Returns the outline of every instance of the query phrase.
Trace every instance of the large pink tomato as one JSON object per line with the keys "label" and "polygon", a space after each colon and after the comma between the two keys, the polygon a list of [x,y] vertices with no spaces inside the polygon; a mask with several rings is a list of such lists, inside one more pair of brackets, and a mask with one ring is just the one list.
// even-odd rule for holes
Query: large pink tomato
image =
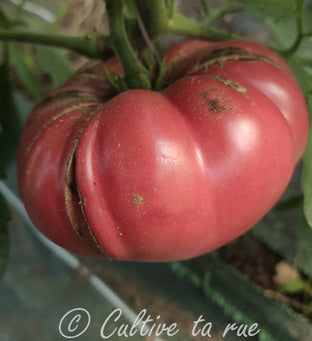
{"label": "large pink tomato", "polygon": [[190,40],[174,46],[164,54],[167,69],[164,89],[160,92],[135,89],[116,94],[106,77],[106,68],[113,74],[122,75],[122,69],[116,58],[78,73],[59,89],[35,107],[26,123],[21,140],[18,157],[20,191],[27,210],[35,225],[54,242],[73,252],[122,260],[159,261],[170,261],[190,258],[212,251],[239,236],[256,223],[277,201],[287,186],[293,171],[304,150],[308,133],[308,116],[305,101],[291,71],[284,61],[271,51],[257,44],[235,41],[223,43],[215,43],[199,40]]}

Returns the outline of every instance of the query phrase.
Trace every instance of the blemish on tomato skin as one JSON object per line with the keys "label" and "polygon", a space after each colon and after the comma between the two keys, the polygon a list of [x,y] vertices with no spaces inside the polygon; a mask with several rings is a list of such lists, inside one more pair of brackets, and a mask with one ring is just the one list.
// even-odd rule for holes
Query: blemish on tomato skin
{"label": "blemish on tomato skin", "polygon": [[247,89],[242,86],[237,82],[230,79],[224,78],[220,76],[208,75],[206,76],[215,79],[220,82],[227,86],[228,86],[234,90],[235,91],[242,94],[246,97],[248,97],[247,93]]}
{"label": "blemish on tomato skin", "polygon": [[118,232],[118,236],[123,236],[123,232],[120,231],[120,226],[116,226],[116,228]]}
{"label": "blemish on tomato skin", "polygon": [[86,198],[81,198],[79,202],[78,201],[78,205],[82,206],[86,206],[87,201]]}
{"label": "blemish on tomato skin", "polygon": [[[207,115],[217,114],[224,111],[233,111],[237,108],[235,107],[230,107],[226,105],[222,104],[226,99],[221,100],[217,98],[213,98],[209,97],[209,90],[201,93],[199,97],[202,101],[197,102],[193,110],[195,111],[200,107],[206,107],[208,111],[204,114]],[[221,115],[217,115],[216,118],[219,119],[223,116]]]}
{"label": "blemish on tomato skin", "polygon": [[200,98],[207,98],[208,95],[213,92],[218,90],[218,88],[211,88],[207,90],[202,92],[200,95]]}
{"label": "blemish on tomato skin", "polygon": [[134,194],[133,197],[133,203],[136,205],[142,205],[143,203],[143,197],[138,194]]}

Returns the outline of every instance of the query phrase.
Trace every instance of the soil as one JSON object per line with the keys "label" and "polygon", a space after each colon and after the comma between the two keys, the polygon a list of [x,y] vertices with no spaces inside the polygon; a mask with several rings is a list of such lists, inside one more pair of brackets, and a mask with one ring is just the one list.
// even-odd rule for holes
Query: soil
{"label": "soil", "polygon": [[282,291],[281,284],[295,279],[299,279],[310,282],[305,276],[301,274],[293,267],[258,240],[249,232],[240,238],[217,251],[217,252],[222,259],[237,269],[257,285],[264,289],[266,295],[271,297],[290,306],[294,310],[306,316],[312,322],[312,311],[309,305],[309,299],[303,292],[291,294]]}

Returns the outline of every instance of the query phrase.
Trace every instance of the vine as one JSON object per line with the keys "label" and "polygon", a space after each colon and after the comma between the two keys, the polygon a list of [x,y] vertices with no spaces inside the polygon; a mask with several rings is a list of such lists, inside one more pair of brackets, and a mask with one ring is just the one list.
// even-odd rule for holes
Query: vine
{"label": "vine", "polygon": [[[130,88],[138,88],[151,89],[153,84],[151,70],[142,65],[135,50],[143,45],[147,46],[152,52],[154,66],[159,61],[153,43],[156,38],[165,33],[171,33],[185,36],[200,37],[207,39],[220,41],[243,38],[212,27],[213,22],[228,13],[234,13],[243,9],[243,5],[238,0],[229,0],[217,8],[211,7],[208,0],[201,0],[201,4],[204,15],[203,19],[199,21],[194,20],[176,11],[176,0],[103,0],[106,4],[109,20],[110,32],[109,37],[99,33],[91,33],[85,36],[76,37],[53,34],[46,34],[17,30],[18,22],[14,23],[9,20],[7,27],[0,29],[0,41],[14,41],[46,45],[63,48],[76,52],[89,58],[104,59],[113,52],[118,56],[125,72],[124,80],[119,80],[118,86],[121,91]],[[297,40],[286,50],[276,51],[286,59],[296,53],[303,39],[312,36],[312,31],[304,32],[302,18],[304,0],[297,0],[297,6],[294,14],[297,22]]]}
{"label": "vine", "polygon": [[107,40],[105,36],[99,34],[87,36],[76,37],[60,35],[48,34],[44,34],[32,32],[28,32],[16,30],[0,30],[0,40],[5,41],[15,41],[24,43],[28,43],[39,44],[67,49],[90,58],[97,58],[101,59],[105,55],[105,51],[107,51]]}
{"label": "vine", "polygon": [[[136,88],[151,89],[150,75],[148,71],[139,61],[131,45],[126,33],[122,5],[121,0],[106,0],[107,11],[109,16],[110,35],[107,40],[110,46],[113,48],[121,63],[125,74],[124,81],[126,85],[126,88]],[[124,82],[121,87],[125,87]]]}

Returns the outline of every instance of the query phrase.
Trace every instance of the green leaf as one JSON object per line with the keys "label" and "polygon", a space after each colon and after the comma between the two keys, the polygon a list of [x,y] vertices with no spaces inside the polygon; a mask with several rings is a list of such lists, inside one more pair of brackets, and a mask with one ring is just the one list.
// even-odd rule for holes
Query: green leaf
{"label": "green leaf", "polygon": [[312,42],[310,37],[306,37],[301,40],[301,41],[296,52],[296,56],[298,56],[298,58],[303,58],[306,62],[309,61],[312,63],[311,48],[312,50]]}
{"label": "green leaf", "polygon": [[292,0],[256,0],[258,1],[252,0],[239,0],[237,1],[243,4],[244,4],[244,9],[246,10],[250,10],[263,13],[264,14],[271,16],[275,16],[275,17],[291,15],[296,11],[297,6],[296,1]]}
{"label": "green leaf", "polygon": [[281,283],[281,288],[283,291],[284,292],[290,294],[294,294],[301,293],[307,290],[308,286],[308,285],[305,281],[298,279],[294,280],[288,281],[282,284]]}
{"label": "green leaf", "polygon": [[[312,134],[310,134],[308,140],[303,159],[302,182],[302,188],[304,195],[304,213],[307,221],[310,227],[312,227]],[[308,104],[311,113],[312,111],[312,95],[310,95],[308,99]],[[310,120],[310,131],[312,131],[312,120]]]}
{"label": "green leaf", "polygon": [[38,77],[36,66],[32,58],[28,54],[23,52],[15,43],[9,43],[9,49],[10,61],[12,65],[15,69],[21,81],[25,87],[33,97],[35,101],[39,101],[43,95],[43,90]]}
{"label": "green leaf", "polygon": [[2,64],[4,65],[0,65],[0,90],[1,94],[0,99],[0,178],[5,176],[5,172],[9,162],[15,157],[20,131],[20,123],[13,96],[9,79],[8,69],[6,64]]}
{"label": "green leaf", "polygon": [[155,62],[155,57],[152,51],[148,48],[145,48],[142,54],[142,60],[144,64],[145,67],[150,71],[152,71],[154,69],[156,61]]}
{"label": "green leaf", "polygon": [[238,2],[242,4],[242,9],[253,21],[266,26],[272,38],[270,44],[281,50],[286,50],[292,46],[296,40],[298,31],[295,13],[297,8],[296,1],[292,0],[285,1],[281,0],[262,0],[258,1],[248,0],[238,0]]}
{"label": "green leaf", "polygon": [[286,50],[292,46],[295,42],[297,38],[297,24],[295,16],[290,16],[274,17],[267,15],[263,14],[262,18],[260,20],[265,24],[279,49]]}
{"label": "green leaf", "polygon": [[10,219],[10,212],[7,204],[4,198],[0,192],[0,279],[4,275],[9,256],[9,240],[8,227],[8,223]]}
{"label": "green leaf", "polygon": [[196,286],[200,278],[201,285],[208,298],[221,307],[239,324],[252,324],[257,323],[261,331],[259,334],[259,340],[272,341],[289,341],[308,340],[312,335],[312,325],[305,318],[291,310],[289,307],[266,296],[262,290],[246,278],[241,275],[238,271],[224,262],[214,254],[210,254],[193,260],[187,261],[180,263],[176,263],[174,269],[178,275],[189,278],[191,282],[196,278],[195,282]]}
{"label": "green leaf", "polygon": [[129,18],[136,18],[136,15],[134,5],[132,1],[130,0],[122,0],[123,5],[125,8],[125,13],[128,19]]}
{"label": "green leaf", "polygon": [[0,28],[2,28],[7,29],[11,27],[11,22],[10,20],[1,8],[0,9]]}
{"label": "green leaf", "polygon": [[302,207],[303,201],[303,196],[301,195],[297,195],[288,199],[277,203],[275,207],[276,210],[283,211],[287,211],[294,208]]}
{"label": "green leaf", "polygon": [[42,72],[43,73],[48,73],[52,79],[52,83],[53,89],[63,84],[74,72],[72,68],[71,62],[66,54],[52,47],[42,46],[37,46],[37,59],[38,65]]}
{"label": "green leaf", "polygon": [[[294,259],[294,263],[301,267],[304,271],[306,269],[305,273],[312,279],[312,250],[311,246],[312,242],[312,232],[307,223],[302,206],[297,214],[296,221],[297,222],[296,227],[296,247],[297,251]],[[310,277],[309,275],[310,272]]]}
{"label": "green leaf", "polygon": [[307,96],[312,92],[312,88],[311,75],[307,72],[303,66],[302,60],[298,57],[298,56],[294,55],[289,59],[287,61],[293,72],[305,96]]}
{"label": "green leaf", "polygon": [[25,26],[25,23],[22,21],[18,19],[17,20],[13,20],[7,16],[5,12],[0,8],[0,28],[3,29],[10,29],[17,26]]}
{"label": "green leaf", "polygon": [[310,278],[312,279],[312,232],[304,216],[302,206],[289,208],[288,210],[280,210],[278,205],[257,224],[252,230],[253,235],[276,253],[283,257],[288,262],[296,267],[300,271]]}
{"label": "green leaf", "polygon": [[303,6],[302,19],[304,32],[311,32],[312,30],[312,2],[306,1],[305,1]]}

